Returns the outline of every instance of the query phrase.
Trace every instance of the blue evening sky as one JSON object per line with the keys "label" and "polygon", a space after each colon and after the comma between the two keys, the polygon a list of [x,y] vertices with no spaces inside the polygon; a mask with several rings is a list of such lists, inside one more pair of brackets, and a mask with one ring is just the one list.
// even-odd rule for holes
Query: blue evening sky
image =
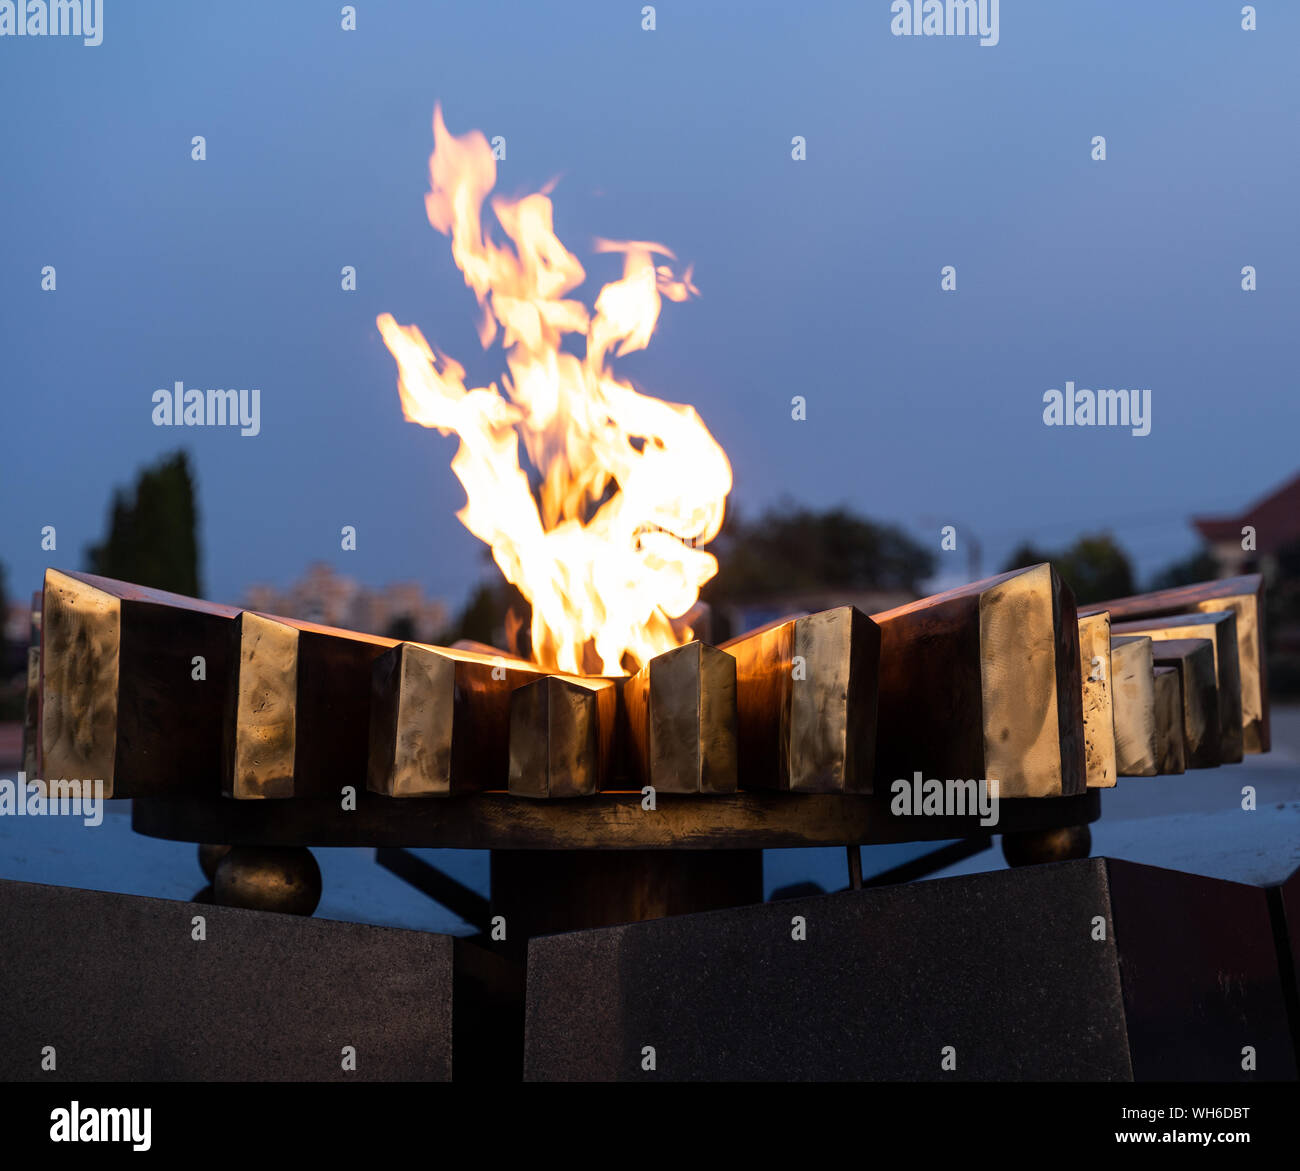
{"label": "blue evening sky", "polygon": [[[1261,0],[1258,32],[1242,32],[1236,0],[1003,0],[996,48],[959,38],[892,37],[888,0],[658,2],[656,31],[642,31],[641,2],[358,1],[358,31],[341,31],[338,2],[106,0],[102,46],[65,38],[0,38],[0,383],[4,396],[0,547],[14,593],[37,588],[44,565],[82,568],[84,546],[102,535],[110,492],[145,462],[184,445],[198,467],[206,594],[233,602],[252,581],[286,583],[319,558],[370,584],[414,578],[454,606],[490,567],[454,516],[464,497],[448,466],[457,442],[402,421],[392,362],[373,323],[382,310],[415,324],[482,383],[499,376],[500,352],[484,355],[475,340],[473,299],[422,209],[436,100],[455,134],[475,127],[508,141],[498,189],[521,194],[556,178],[556,230],[589,269],[589,294],[618,272],[619,258],[592,254],[594,236],[661,240],[694,266],[700,299],[666,308],[652,346],[620,367],[647,392],[695,405],[734,463],[736,501],[750,513],[785,495],[815,507],[841,503],[905,527],[937,548],[940,523],[982,538],[989,573],[1021,538],[1058,548],[1086,530],[1113,530],[1145,575],[1193,549],[1189,513],[1239,509],[1300,466],[1295,379],[1300,278],[1297,229],[1300,3]],[[262,433],[153,427],[151,393],[179,379],[194,387],[260,387]],[[1043,426],[1042,393],[1065,384],[1152,388],[1152,433]],[[956,265],[958,292],[940,292],[940,267]],[[339,549],[343,524],[358,526],[358,551]],[[1239,288],[1245,264],[1258,266],[1259,292]],[[964,548],[940,564],[951,577],[966,570]],[[357,267],[357,292],[340,291],[340,268]],[[808,398],[807,421],[791,421],[792,395]],[[191,136],[207,137],[207,161],[191,161]],[[40,549],[44,524],[57,526],[58,551]],[[1107,136],[1108,161],[1089,158],[1095,134]],[[791,160],[791,136],[806,136],[807,161]],[[57,292],[40,290],[44,265],[56,266]]]}

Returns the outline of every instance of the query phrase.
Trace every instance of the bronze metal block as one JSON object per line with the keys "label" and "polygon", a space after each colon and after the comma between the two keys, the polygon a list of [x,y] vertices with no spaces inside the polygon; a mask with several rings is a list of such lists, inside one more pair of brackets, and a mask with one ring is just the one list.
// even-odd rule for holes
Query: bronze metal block
{"label": "bronze metal block", "polygon": [[1116,750],[1112,700],[1110,624],[1109,614],[1101,614],[1079,618],[1079,627],[1085,754],[1088,787],[1107,788],[1116,785]]}
{"label": "bronze metal block", "polygon": [[370,791],[399,798],[449,792],[455,676],[455,660],[418,644],[403,643],[382,654],[373,664],[371,678],[371,711],[366,785]]}
{"label": "bronze metal block", "polygon": [[[214,795],[220,791],[223,710],[232,651],[231,632],[239,610],[91,575],[49,569],[46,573],[43,599],[40,714],[41,770],[47,779],[103,781],[105,796],[118,797],[187,793]],[[198,659],[203,662],[202,678],[196,678]]]}
{"label": "bronze metal block", "polygon": [[1210,638],[1214,649],[1216,677],[1219,701],[1220,737],[1220,760],[1224,763],[1235,763],[1243,760],[1243,708],[1238,653],[1237,619],[1234,612],[1226,611],[1204,612],[1119,623],[1114,627],[1119,633],[1146,635],[1156,641],[1192,638]]}
{"label": "bronze metal block", "polygon": [[872,619],[850,605],[785,619],[721,644],[736,660],[739,771],[745,788],[767,788],[807,793],[872,792],[876,727],[880,633]]}
{"label": "bronze metal block", "polygon": [[1236,614],[1239,664],[1241,681],[1244,750],[1248,753],[1268,752],[1270,746],[1269,709],[1266,666],[1264,662],[1264,584],[1261,575],[1255,574],[1212,581],[1114,600],[1086,608],[1085,612],[1106,609],[1115,622],[1199,611],[1210,612],[1229,610]]}
{"label": "bronze metal block", "polygon": [[1181,675],[1186,768],[1216,768],[1221,762],[1219,706],[1212,639],[1153,640],[1153,658],[1156,666],[1176,667]]}
{"label": "bronze metal block", "polygon": [[1149,637],[1121,637],[1111,638],[1112,702],[1116,748],[1117,773],[1121,776],[1153,776],[1158,774],[1159,749],[1156,725],[1153,644]]}
{"label": "bronze metal block", "polygon": [[511,691],[538,679],[541,669],[511,657],[407,642],[393,646],[375,659],[370,670],[371,715],[366,773],[369,791],[392,797],[442,796],[481,789],[506,789],[510,778]]}
{"label": "bronze metal block", "polygon": [[298,631],[290,625],[247,611],[236,620],[237,658],[232,680],[233,700],[223,748],[223,795],[240,799],[293,797],[294,793],[297,732]]}
{"label": "bronze metal block", "polygon": [[872,617],[881,630],[880,686],[876,770],[877,793],[920,770],[926,778],[997,780],[1000,798],[1075,795],[1087,790],[1077,615],[1072,592],[1048,563],[1041,565],[976,582]]}
{"label": "bronze metal block", "polygon": [[509,791],[516,796],[541,798],[588,796],[608,787],[614,773],[616,716],[621,681],[546,675],[516,687],[510,695],[509,762]]}
{"label": "bronze metal block", "polygon": [[631,773],[637,787],[651,786],[659,793],[728,793],[736,791],[738,774],[736,660],[725,651],[694,641],[654,657],[645,667],[622,683]]}
{"label": "bronze metal block", "polygon": [[22,767],[28,779],[39,778],[38,740],[39,736],[40,648],[32,645],[27,652],[27,668],[22,745]]}
{"label": "bronze metal block", "polygon": [[1157,765],[1159,775],[1175,775],[1185,773],[1185,744],[1182,719],[1183,703],[1181,674],[1175,667],[1154,667],[1155,701],[1158,758]]}
{"label": "bronze metal block", "polygon": [[369,748],[372,664],[397,644],[397,640],[245,611],[237,625],[238,652],[236,677],[232,686],[234,713],[228,724],[226,764],[223,777],[225,795],[243,799],[323,796],[338,799],[345,786],[359,787],[366,773]]}
{"label": "bronze metal block", "polygon": [[40,777],[39,715],[40,711],[41,619],[42,594],[38,592],[32,595],[32,605],[27,656],[27,676],[25,698],[22,747],[22,767],[29,781]]}

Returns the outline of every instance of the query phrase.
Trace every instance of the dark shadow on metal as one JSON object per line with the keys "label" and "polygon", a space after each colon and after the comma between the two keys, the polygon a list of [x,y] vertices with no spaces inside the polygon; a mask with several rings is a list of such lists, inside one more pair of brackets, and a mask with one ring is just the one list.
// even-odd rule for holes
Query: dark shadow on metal
{"label": "dark shadow on metal", "polygon": [[404,848],[392,847],[379,847],[376,851],[376,862],[479,930],[486,931],[490,921],[489,903],[488,899]]}
{"label": "dark shadow on metal", "polygon": [[[136,798],[131,805],[132,828],[149,836],[194,842],[276,845],[532,850],[666,850],[687,852],[882,844],[923,840],[938,843],[985,834],[978,816],[909,816],[893,814],[890,795],[806,794],[743,792],[722,795],[660,794],[655,817],[645,817],[640,791],[618,791],[571,799],[527,800],[496,792],[422,800],[358,792],[355,809],[344,809],[334,799],[236,800],[219,797]],[[1000,801],[999,831],[1004,834],[1082,825],[1100,817],[1100,789],[1073,796],[1005,798]]]}

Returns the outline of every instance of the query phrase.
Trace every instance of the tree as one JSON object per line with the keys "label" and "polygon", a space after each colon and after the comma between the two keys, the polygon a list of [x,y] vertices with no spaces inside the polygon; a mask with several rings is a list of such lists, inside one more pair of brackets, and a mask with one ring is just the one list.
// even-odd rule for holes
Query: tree
{"label": "tree", "polygon": [[401,641],[416,641],[416,632],[414,619],[408,614],[401,614],[396,616],[389,622],[388,627],[384,632],[385,637]]}
{"label": "tree", "polygon": [[1061,559],[1061,555],[1048,552],[1028,542],[1022,542],[1011,554],[999,573],[1005,573],[1046,562],[1059,563]]}
{"label": "tree", "polygon": [[1207,550],[1203,549],[1186,559],[1170,565],[1156,575],[1152,580],[1151,589],[1156,590],[1174,588],[1214,579],[1218,576],[1218,566],[1212,555]]}
{"label": "tree", "polygon": [[527,658],[531,654],[527,625],[530,608],[520,591],[513,584],[503,581],[484,583],[477,586],[447,632],[440,636],[440,642],[449,645],[454,641],[467,640],[483,643]]}
{"label": "tree", "polygon": [[1134,577],[1127,555],[1109,534],[1081,537],[1065,555],[1061,572],[1073,589],[1077,603],[1086,604],[1133,594],[1136,589]]}
{"label": "tree", "polygon": [[201,595],[195,488],[187,454],[181,450],[140,471],[132,491],[115,490],[110,511],[109,531],[103,542],[87,549],[88,570],[93,573],[191,596]]}
{"label": "tree", "polygon": [[1077,603],[1083,605],[1132,594],[1135,589],[1133,573],[1126,554],[1109,534],[1082,535],[1068,550],[1058,554],[1048,553],[1024,543],[1016,549],[1001,572],[1008,572],[1046,561],[1052,563],[1073,591]]}
{"label": "tree", "polygon": [[736,509],[731,511],[717,540],[710,547],[720,562],[719,573],[704,586],[702,598],[714,605],[729,601],[743,601],[796,592],[831,590],[862,591],[869,590],[918,592],[920,583],[934,572],[934,556],[900,530],[859,516],[841,507],[820,512],[783,502],[749,523]]}
{"label": "tree", "polygon": [[1278,548],[1275,555],[1277,564],[1277,577],[1279,582],[1292,586],[1300,585],[1300,540],[1296,540]]}
{"label": "tree", "polygon": [[[708,547],[719,559],[720,571],[701,591],[701,599],[716,607],[732,602],[757,601],[789,593],[876,590],[917,594],[921,582],[934,572],[934,556],[898,529],[865,519],[839,507],[822,513],[783,502],[749,523],[731,509],[718,539]],[[518,590],[506,582],[479,585],[444,637],[447,642],[466,639],[499,646],[526,657],[531,653],[528,623],[529,607]]]}
{"label": "tree", "polygon": [[1294,541],[1276,550],[1277,572],[1269,581],[1265,595],[1266,615],[1267,660],[1270,692],[1276,697],[1293,697],[1300,694],[1300,541]]}
{"label": "tree", "polygon": [[10,645],[7,640],[5,628],[8,611],[7,574],[5,566],[0,562],[0,722],[21,722],[26,715],[26,633],[21,643]]}

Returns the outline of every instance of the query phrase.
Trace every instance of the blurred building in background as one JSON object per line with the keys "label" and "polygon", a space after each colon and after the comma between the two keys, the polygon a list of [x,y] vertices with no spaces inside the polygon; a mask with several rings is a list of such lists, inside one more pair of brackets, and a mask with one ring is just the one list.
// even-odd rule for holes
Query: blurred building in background
{"label": "blurred building in background", "polygon": [[284,589],[264,584],[252,585],[246,590],[243,604],[248,608],[292,618],[374,634],[434,643],[446,630],[448,625],[446,606],[439,600],[425,597],[423,587],[413,582],[394,583],[373,590],[338,572],[330,565],[319,562],[311,564],[301,578]]}
{"label": "blurred building in background", "polygon": [[1204,541],[1203,556],[1213,572],[1222,577],[1259,572],[1266,581],[1266,637],[1270,688],[1274,698],[1300,696],[1300,473],[1235,516],[1193,517],[1191,522]]}
{"label": "blurred building in background", "polygon": [[30,600],[18,599],[9,599],[6,603],[5,612],[3,616],[3,636],[5,642],[18,645],[25,648],[28,642],[31,623],[32,606]]}
{"label": "blurred building in background", "polygon": [[[1192,523],[1203,539],[1221,577],[1235,576],[1246,573],[1262,572],[1269,581],[1276,579],[1290,548],[1300,547],[1300,472],[1293,478],[1239,514],[1225,517],[1192,517]],[[1248,541],[1245,536],[1253,529],[1253,538]]]}

